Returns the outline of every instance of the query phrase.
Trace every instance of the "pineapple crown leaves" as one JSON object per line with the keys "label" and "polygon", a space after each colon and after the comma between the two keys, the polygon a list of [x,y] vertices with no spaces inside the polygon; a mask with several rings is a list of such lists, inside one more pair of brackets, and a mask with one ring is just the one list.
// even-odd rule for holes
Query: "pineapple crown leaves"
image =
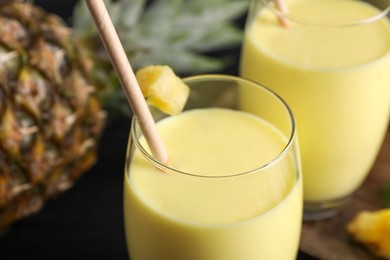
{"label": "pineapple crown leaves", "polygon": [[[106,5],[125,50],[132,64],[135,69],[152,64],[165,64],[170,66],[178,73],[196,73],[220,70],[226,66],[229,61],[228,57],[219,58],[206,54],[213,51],[219,51],[239,45],[242,38],[242,30],[236,26],[235,21],[243,16],[248,6],[248,0],[162,0],[149,2],[145,0],[120,0],[116,1],[106,0]],[[97,32],[89,15],[84,1],[80,1],[75,9],[73,17],[73,28],[80,37],[96,37]]]}
{"label": "pineapple crown leaves", "polygon": [[[134,70],[153,64],[164,64],[170,66],[179,75],[202,73],[221,70],[232,63],[232,59],[228,54],[218,55],[212,53],[228,50],[239,45],[242,39],[242,30],[236,22],[245,15],[250,0],[158,0],[153,1],[143,0],[105,0],[105,4],[128,57]],[[123,94],[120,85],[91,18],[87,7],[84,1],[79,1],[75,7],[71,22],[74,34],[81,44],[86,46],[95,61],[93,72],[95,83],[98,87],[100,98],[111,115],[120,114],[131,116],[131,111]]]}

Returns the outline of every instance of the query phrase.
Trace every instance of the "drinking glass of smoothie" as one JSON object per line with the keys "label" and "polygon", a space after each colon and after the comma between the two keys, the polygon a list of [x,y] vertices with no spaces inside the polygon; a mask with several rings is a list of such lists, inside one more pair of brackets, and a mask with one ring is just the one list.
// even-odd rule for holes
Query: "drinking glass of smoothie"
{"label": "drinking glass of smoothie", "polygon": [[[336,215],[343,204],[360,186],[368,174],[376,158],[388,126],[390,107],[390,23],[388,15],[390,2],[385,0],[371,1],[343,0],[285,0],[288,12],[281,13],[269,0],[252,0],[246,24],[240,66],[240,75],[269,87],[289,104],[295,116],[302,158],[304,197],[304,218],[310,220],[322,219]],[[261,104],[251,99],[251,111]],[[282,25],[280,21],[287,21],[287,25]]]}
{"label": "drinking glass of smoothie", "polygon": [[[296,258],[300,237],[303,203],[300,159],[293,116],[285,102],[272,92],[256,83],[232,76],[216,75],[202,75],[183,79],[190,88],[190,94],[183,112],[172,117],[153,110],[153,116],[169,157],[169,165],[162,164],[152,156],[137,121],[133,119],[130,133],[126,159],[124,185],[124,211],[126,238],[129,255],[132,260],[233,260],[241,259],[250,260],[270,259],[291,260]],[[249,112],[245,104],[248,93],[253,101],[264,108],[265,114],[260,110]],[[274,114],[267,113],[271,108]]]}

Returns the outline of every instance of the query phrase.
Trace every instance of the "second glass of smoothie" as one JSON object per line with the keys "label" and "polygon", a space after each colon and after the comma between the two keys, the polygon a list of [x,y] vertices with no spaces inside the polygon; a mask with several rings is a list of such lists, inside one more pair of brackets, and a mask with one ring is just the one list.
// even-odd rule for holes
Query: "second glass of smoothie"
{"label": "second glass of smoothie", "polygon": [[[373,165],[387,129],[390,109],[390,22],[388,18],[389,1],[385,1],[329,0],[285,0],[288,7],[288,14],[281,14],[274,6],[271,0],[253,0],[249,12],[245,32],[240,69],[241,76],[254,80],[270,88],[282,97],[290,106],[296,118],[303,165],[305,219],[320,219],[335,215],[342,204],[362,183]],[[288,21],[288,26],[282,26],[278,17],[282,17]],[[259,104],[254,101],[249,101],[253,111]]]}

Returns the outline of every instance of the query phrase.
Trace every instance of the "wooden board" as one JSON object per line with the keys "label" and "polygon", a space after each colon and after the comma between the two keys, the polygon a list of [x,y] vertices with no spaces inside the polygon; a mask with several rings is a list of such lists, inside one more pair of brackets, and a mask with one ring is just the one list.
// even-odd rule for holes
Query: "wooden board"
{"label": "wooden board", "polygon": [[319,259],[366,260],[377,259],[362,246],[350,239],[345,229],[348,222],[359,212],[363,210],[372,210],[379,209],[384,207],[384,194],[385,184],[390,182],[390,130],[389,130],[379,155],[373,168],[363,185],[354,195],[337,216],[327,220],[312,222],[304,222],[300,247],[301,250]]}

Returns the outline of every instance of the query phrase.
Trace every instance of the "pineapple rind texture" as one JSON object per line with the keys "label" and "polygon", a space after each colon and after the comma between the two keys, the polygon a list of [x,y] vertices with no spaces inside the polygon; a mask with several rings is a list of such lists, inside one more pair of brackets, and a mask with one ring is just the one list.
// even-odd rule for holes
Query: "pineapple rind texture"
{"label": "pineapple rind texture", "polygon": [[47,200],[70,188],[75,181],[95,163],[98,142],[105,125],[105,114],[96,95],[95,87],[90,83],[90,61],[73,41],[70,30],[59,17],[49,14],[28,2],[11,1],[5,4],[0,4],[0,166],[0,231],[15,221],[30,215],[40,210]]}
{"label": "pineapple rind texture", "polygon": [[352,236],[355,240],[361,243],[367,247],[373,254],[384,259],[390,259],[390,207],[385,209],[374,211],[363,211],[356,215],[348,225],[347,230]]}

